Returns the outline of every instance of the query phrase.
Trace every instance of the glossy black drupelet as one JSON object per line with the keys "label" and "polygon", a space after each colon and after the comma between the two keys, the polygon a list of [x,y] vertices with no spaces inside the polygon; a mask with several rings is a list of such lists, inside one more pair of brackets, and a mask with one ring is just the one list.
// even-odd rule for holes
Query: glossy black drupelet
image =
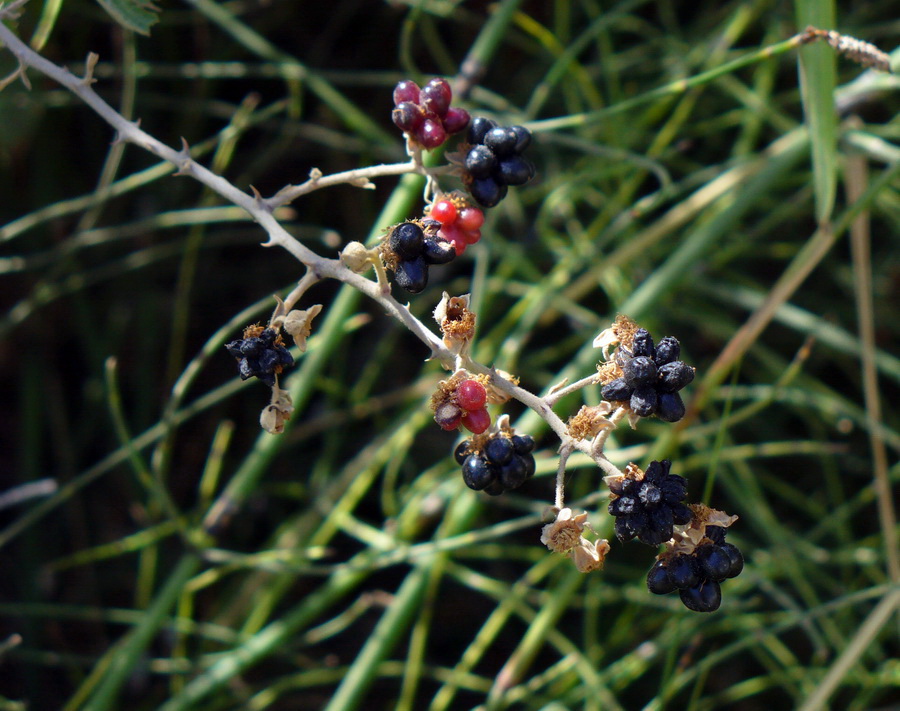
{"label": "glossy black drupelet", "polygon": [[531,142],[531,133],[522,126],[503,127],[484,117],[476,117],[470,124],[467,136],[470,147],[464,159],[464,166],[468,179],[468,189],[475,201],[484,208],[495,207],[506,195],[508,186],[523,185],[534,177],[534,167],[522,154]]}
{"label": "glossy black drupelet", "polygon": [[611,402],[627,402],[631,410],[640,417],[655,415],[660,419],[669,422],[676,422],[685,415],[685,406],[678,392],[694,379],[694,369],[677,359],[680,353],[680,345],[674,337],[665,337],[655,346],[649,333],[644,329],[639,329],[634,336],[630,352],[624,349],[619,361],[623,376],[608,383],[601,389],[601,398]]}
{"label": "glossy black drupelet", "polygon": [[472,440],[465,440],[454,450],[454,459],[462,465],[463,479],[468,487],[477,490],[482,490],[491,495],[499,495],[506,491],[518,488],[535,473],[535,461],[531,452],[534,448],[534,441],[529,435],[516,435],[509,437],[501,433],[494,433],[481,447],[481,451],[474,451]]}
{"label": "glossy black drupelet", "polygon": [[396,258],[394,269],[394,282],[403,289],[414,294],[422,292],[428,284],[428,265],[446,264],[455,258],[456,250],[447,240],[436,236],[426,236],[422,228],[414,222],[404,222],[393,228],[388,236],[387,245]]}
{"label": "glossy black drupelet", "polygon": [[270,387],[274,386],[276,374],[293,365],[293,358],[285,347],[281,345],[276,345],[277,334],[274,329],[266,328],[259,335],[237,340],[227,343],[225,347],[231,355],[238,360],[239,374],[243,381],[255,376]]}
{"label": "glossy black drupelet", "polygon": [[616,517],[615,532],[620,541],[628,541],[635,537],[647,545],[659,545],[672,537],[675,525],[687,524],[692,518],[691,510],[683,503],[686,493],[686,482],[684,478],[669,473],[671,463],[667,460],[651,462],[642,481],[627,478],[610,486],[615,498],[609,503],[608,512]]}

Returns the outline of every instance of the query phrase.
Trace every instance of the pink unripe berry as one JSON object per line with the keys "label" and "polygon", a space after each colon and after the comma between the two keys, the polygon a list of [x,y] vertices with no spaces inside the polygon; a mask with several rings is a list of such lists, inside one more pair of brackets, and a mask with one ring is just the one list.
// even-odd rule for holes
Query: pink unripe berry
{"label": "pink unripe berry", "polygon": [[420,93],[420,102],[425,110],[434,114],[442,119],[447,116],[452,98],[452,93],[449,84],[443,78],[435,78],[427,83]]}
{"label": "pink unripe berry", "polygon": [[455,222],[457,215],[457,207],[449,200],[439,200],[433,204],[430,214],[431,217],[444,225]]}
{"label": "pink unripe berry", "polygon": [[470,119],[468,112],[460,108],[453,107],[448,110],[446,115],[443,120],[443,125],[448,134],[454,134],[463,130],[468,126]]}
{"label": "pink unripe berry", "polygon": [[484,222],[484,213],[479,209],[475,207],[467,207],[459,211],[456,224],[463,230],[468,231],[472,231],[480,229]]}
{"label": "pink unripe berry", "polygon": [[462,425],[474,434],[480,434],[486,431],[491,426],[491,418],[486,408],[482,408],[468,413],[462,420]]}
{"label": "pink unripe berry", "polygon": [[475,380],[463,380],[457,387],[456,392],[456,400],[458,405],[465,410],[471,412],[480,410],[485,407],[487,395],[486,390],[482,384]]}
{"label": "pink unripe berry", "polygon": [[431,119],[425,119],[415,132],[415,140],[426,149],[433,149],[438,147],[444,143],[447,139],[446,131],[438,121]]}
{"label": "pink unripe berry", "polygon": [[471,231],[462,231],[462,236],[465,241],[469,244],[475,244],[480,240],[481,236],[481,231],[476,229]]}
{"label": "pink unripe berry", "polygon": [[406,133],[412,134],[415,130],[421,126],[425,115],[417,104],[410,102],[401,102],[392,112],[392,120],[396,126]]}
{"label": "pink unripe berry", "polygon": [[393,92],[393,99],[395,106],[403,102],[411,102],[418,105],[420,98],[420,90],[417,84],[410,80],[404,80],[397,84]]}
{"label": "pink unripe berry", "polygon": [[444,402],[435,409],[434,418],[438,425],[443,429],[449,431],[453,430],[459,427],[463,418],[463,414],[462,410],[451,402]]}

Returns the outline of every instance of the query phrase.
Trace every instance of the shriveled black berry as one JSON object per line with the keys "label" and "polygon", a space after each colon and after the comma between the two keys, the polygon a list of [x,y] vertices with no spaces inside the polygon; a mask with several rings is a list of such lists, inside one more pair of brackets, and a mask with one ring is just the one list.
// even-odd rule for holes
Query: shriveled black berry
{"label": "shriveled black berry", "polygon": [[487,178],[474,180],[469,188],[471,195],[482,207],[487,208],[496,206],[507,194],[507,186],[499,184],[492,178]]}
{"label": "shriveled black berry", "polygon": [[688,609],[698,612],[712,612],[718,609],[721,603],[721,589],[718,582],[711,580],[707,580],[691,588],[679,590],[679,595],[682,602]]}
{"label": "shriveled black berry", "polygon": [[502,159],[498,164],[494,172],[495,179],[499,182],[508,185],[516,186],[526,184],[534,175],[534,166],[527,160],[517,155],[513,155]]}
{"label": "shriveled black berry", "polygon": [[629,516],[635,511],[638,504],[637,499],[631,496],[623,496],[611,501],[608,506],[608,512],[614,516]]}
{"label": "shriveled black berry", "polygon": [[258,359],[258,367],[261,372],[271,372],[275,366],[280,364],[280,355],[275,351],[271,349],[267,349],[261,353]]}
{"label": "shriveled black berry", "polygon": [[684,403],[681,397],[678,393],[668,393],[664,392],[659,394],[657,403],[656,414],[659,419],[668,422],[676,422],[680,420],[684,417],[686,410]]}
{"label": "shriveled black berry", "polygon": [[672,506],[671,507],[674,525],[686,525],[693,519],[693,513],[689,507],[681,502]]}
{"label": "shriveled black berry", "polygon": [[643,356],[654,358],[656,354],[656,350],[654,346],[653,340],[649,332],[645,329],[641,328],[635,332],[631,349],[632,354],[636,357]]}
{"label": "shriveled black berry", "polygon": [[638,488],[638,498],[643,505],[650,508],[655,507],[661,503],[663,499],[663,493],[660,488],[651,482],[646,480],[641,482]]}
{"label": "shriveled black berry", "polygon": [[658,366],[675,361],[680,357],[680,342],[675,338],[670,336],[662,339],[656,346],[656,354],[655,359]]}
{"label": "shriveled black berry", "polygon": [[496,122],[490,119],[483,117],[474,117],[471,122],[467,134],[467,142],[473,145],[482,144],[486,133],[497,126]]}
{"label": "shriveled black berry", "polygon": [[675,392],[681,389],[694,380],[694,369],[681,361],[674,361],[661,366],[658,371],[659,382],[657,387],[660,392]]}
{"label": "shriveled black berry", "polygon": [[518,457],[524,462],[526,478],[530,478],[535,475],[536,469],[536,463],[534,458],[532,454],[528,453],[523,455],[519,454],[514,455]]}
{"label": "shriveled black berry", "polygon": [[501,436],[495,436],[487,441],[483,448],[484,454],[489,461],[494,464],[499,466],[507,464],[512,458],[514,454],[514,446],[509,438]]}
{"label": "shriveled black berry", "polygon": [[499,159],[513,154],[519,137],[511,128],[499,126],[489,130],[484,137],[483,144],[493,152]]}
{"label": "shriveled black berry", "polygon": [[652,594],[663,595],[673,592],[676,588],[670,581],[667,569],[663,561],[655,561],[648,573],[646,581],[648,589]]}
{"label": "shriveled black berry", "polygon": [[729,569],[726,578],[732,578],[737,576],[742,572],[744,565],[744,560],[740,551],[735,545],[728,543],[723,543],[718,546],[728,557],[730,562]]}
{"label": "shriveled black berry", "polygon": [[701,577],[697,569],[695,560],[693,556],[685,554],[679,554],[669,559],[667,566],[669,578],[674,586],[679,589],[686,589],[694,587],[700,583]]}
{"label": "shriveled black berry", "polygon": [[225,344],[225,347],[229,354],[236,358],[242,358],[243,354],[241,350],[242,340],[236,340]]}
{"label": "shriveled black berry", "polygon": [[457,463],[461,465],[465,463],[466,459],[470,456],[469,449],[470,440],[464,440],[455,448],[453,456]]}
{"label": "shriveled black berry", "polygon": [[644,356],[638,356],[627,361],[623,364],[622,369],[625,382],[632,387],[636,387],[644,385],[652,385],[656,382],[657,376],[657,368],[655,363],[650,357]]}
{"label": "shriveled black berry", "polygon": [[532,139],[532,135],[530,131],[524,127],[519,125],[509,127],[516,135],[517,138],[513,153],[520,154],[530,145]]}
{"label": "shriveled black berry", "polygon": [[465,170],[476,179],[488,178],[497,166],[497,159],[493,152],[485,146],[481,145],[477,145],[470,149],[466,156],[465,163]]}
{"label": "shriveled black berry", "polygon": [[247,380],[260,372],[258,363],[256,359],[244,358],[239,363],[239,373],[242,380]]}
{"label": "shriveled black berry", "polygon": [[399,262],[396,268],[394,281],[398,286],[411,293],[419,293],[423,291],[427,285],[428,279],[428,266],[422,256],[413,259]]}
{"label": "shriveled black berry", "polygon": [[508,462],[499,468],[499,480],[503,487],[508,490],[517,488],[523,484],[528,477],[527,471],[525,463],[521,457],[516,456],[511,458]]}
{"label": "shriveled black berry", "polygon": [[706,578],[717,581],[725,579],[730,571],[731,559],[729,555],[719,545],[713,544],[699,546],[695,552],[695,557],[700,571]]}
{"label": "shriveled black berry", "polygon": [[266,344],[258,337],[245,338],[241,343],[240,348],[241,355],[245,356],[256,357],[266,349]]}
{"label": "shriveled black berry", "polygon": [[259,380],[268,386],[272,388],[275,384],[275,374],[271,372],[259,372],[255,374]]}
{"label": "shriveled black berry", "polygon": [[388,242],[391,249],[395,254],[403,260],[411,260],[420,256],[423,250],[425,237],[421,228],[414,223],[408,222],[404,222],[394,228],[390,234]]}
{"label": "shriveled black berry", "polygon": [[443,238],[433,237],[429,237],[424,240],[422,255],[426,263],[435,265],[445,264],[453,260],[456,256],[456,251],[454,245]]}
{"label": "shriveled black berry", "polygon": [[492,465],[484,457],[474,454],[468,457],[463,464],[462,471],[464,481],[468,487],[474,490],[483,490],[497,480],[497,469]]}
{"label": "shriveled black berry", "polygon": [[266,347],[269,347],[273,345],[277,337],[277,332],[272,328],[266,328],[259,334],[259,338]]}
{"label": "shriveled black berry", "polygon": [[646,545],[654,546],[658,546],[672,538],[674,531],[674,525],[672,512],[669,507],[665,506],[648,512],[647,523],[643,529],[637,532],[639,540]]}
{"label": "shriveled black berry", "polygon": [[630,408],[637,416],[646,417],[653,414],[656,410],[658,399],[657,391],[651,385],[645,385],[635,389],[630,398]]}
{"label": "shriveled black berry", "polygon": [[511,439],[516,453],[522,455],[527,454],[534,450],[535,444],[534,438],[526,434],[524,435],[514,435]]}
{"label": "shriveled black berry", "polygon": [[633,388],[627,384],[624,378],[618,378],[605,385],[601,390],[601,397],[605,400],[612,402],[629,400],[633,392]]}

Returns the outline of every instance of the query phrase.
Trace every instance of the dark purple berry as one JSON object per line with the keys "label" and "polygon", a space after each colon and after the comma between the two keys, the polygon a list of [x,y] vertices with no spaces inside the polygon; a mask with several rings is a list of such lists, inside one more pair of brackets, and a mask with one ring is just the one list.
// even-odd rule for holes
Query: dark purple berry
{"label": "dark purple berry", "polygon": [[495,179],[504,184],[515,186],[522,185],[528,182],[534,175],[534,166],[528,160],[516,155],[502,159],[497,165],[494,174]]}
{"label": "dark purple berry", "polygon": [[466,459],[462,467],[462,472],[464,481],[469,488],[476,490],[483,490],[491,484],[495,482],[497,477],[497,471],[484,457],[472,454]]}
{"label": "dark purple berry", "polygon": [[411,293],[416,294],[421,292],[426,288],[428,280],[428,266],[423,257],[420,256],[414,259],[402,261],[398,263],[395,271],[394,280],[396,284],[405,290]]}
{"label": "dark purple berry", "polygon": [[698,573],[696,566],[696,562],[693,556],[685,554],[679,554],[669,559],[667,566],[669,578],[674,586],[679,589],[686,589],[694,587],[700,583],[701,577]]}
{"label": "dark purple berry", "polygon": [[517,140],[514,149],[514,153],[520,154],[531,144],[532,135],[530,131],[522,126],[516,125],[509,128],[516,134]]}
{"label": "dark purple berry", "polygon": [[397,84],[393,91],[393,99],[395,106],[399,106],[401,103],[408,102],[415,104],[419,103],[420,97],[420,90],[417,84],[410,80],[404,80]]}
{"label": "dark purple berry", "polygon": [[530,453],[524,455],[518,454],[514,455],[519,458],[524,462],[526,474],[526,478],[531,478],[535,474],[536,470],[536,463],[534,457]]}
{"label": "dark purple berry", "polygon": [[423,231],[419,226],[411,222],[404,222],[394,228],[390,234],[388,241],[391,250],[399,257],[403,260],[410,260],[419,257],[422,253],[425,239]]}
{"label": "dark purple berry", "polygon": [[496,122],[490,119],[483,117],[476,117],[471,120],[467,134],[467,140],[470,145],[478,145],[483,143],[485,135],[489,131],[497,126]]}
{"label": "dark purple berry", "polygon": [[507,186],[498,184],[493,178],[475,179],[469,188],[469,190],[472,196],[483,208],[490,208],[495,206],[507,195]]}
{"label": "dark purple berry", "polygon": [[646,329],[641,328],[636,331],[634,335],[631,349],[632,355],[636,357],[643,356],[654,358],[656,353],[652,337]]}
{"label": "dark purple berry", "polygon": [[533,451],[535,447],[535,442],[532,436],[525,434],[527,435],[514,435],[511,439],[516,453],[520,455],[524,455]]}
{"label": "dark purple berry", "polygon": [[240,347],[240,351],[243,356],[250,356],[252,357],[257,356],[265,350],[265,343],[260,338],[254,337],[253,337],[242,340]]}
{"label": "dark purple berry", "polygon": [[681,389],[691,382],[694,378],[694,369],[681,361],[674,361],[661,366],[658,371],[659,382],[657,386],[660,392],[668,392],[672,393]]}
{"label": "dark purple berry", "polygon": [[469,123],[470,119],[468,112],[461,108],[451,107],[443,119],[443,124],[445,131],[449,134],[454,134],[464,130]]}
{"label": "dark purple berry", "polygon": [[679,341],[675,338],[670,336],[662,339],[656,346],[656,354],[655,359],[658,367],[674,361],[678,359],[680,354],[680,346]]}
{"label": "dark purple berry", "polygon": [[507,464],[512,458],[514,454],[514,446],[510,439],[502,436],[497,436],[488,440],[483,449],[485,457],[492,463],[499,466]]}
{"label": "dark purple berry", "polygon": [[435,422],[443,429],[447,431],[455,430],[460,426],[463,412],[455,403],[447,401],[442,403],[435,408],[434,415]]}
{"label": "dark purple berry", "polygon": [[629,360],[623,364],[622,369],[625,381],[629,386],[634,387],[645,385],[652,385],[656,382],[657,376],[657,369],[656,365],[652,359],[646,356],[639,356]]}
{"label": "dark purple berry", "polygon": [[648,589],[652,594],[663,595],[673,592],[676,588],[670,581],[667,569],[663,561],[655,561],[648,573],[646,582]]}
{"label": "dark purple berry", "polygon": [[423,246],[422,255],[425,261],[429,264],[445,264],[453,260],[456,256],[456,251],[453,244],[442,238],[435,237],[433,238],[425,238]]}
{"label": "dark purple berry", "polygon": [[503,487],[508,490],[517,488],[523,484],[528,477],[527,470],[525,463],[521,457],[512,457],[508,462],[499,468],[499,480]]}
{"label": "dark purple berry", "polygon": [[465,170],[476,179],[489,177],[497,164],[496,156],[486,147],[482,145],[477,145],[470,149],[466,157],[465,164]]}
{"label": "dark purple berry", "polygon": [[508,127],[499,126],[489,130],[484,137],[484,145],[490,149],[495,155],[501,158],[513,155],[518,139],[517,133]]}
{"label": "dark purple berry", "polygon": [[630,408],[637,416],[646,417],[653,414],[656,410],[658,398],[656,390],[651,386],[647,385],[636,388],[632,394],[630,400]]}
{"label": "dark purple berry", "polygon": [[719,546],[715,544],[708,544],[697,547],[695,555],[700,572],[708,579],[719,581],[725,579],[730,571],[731,559],[728,554]]}
{"label": "dark purple berry", "polygon": [[664,393],[659,394],[657,403],[656,414],[659,419],[668,422],[676,422],[680,420],[684,417],[686,410],[684,403],[681,397],[678,393]]}
{"label": "dark purple berry", "polygon": [[403,102],[396,106],[392,111],[391,118],[395,125],[405,133],[412,134],[420,127],[425,118],[421,109],[417,104],[409,102]]}
{"label": "dark purple berry", "polygon": [[470,456],[469,450],[470,440],[464,440],[455,448],[453,456],[457,463],[461,465],[465,463],[466,459]]}
{"label": "dark purple berry", "polygon": [[612,402],[629,400],[633,392],[633,388],[626,383],[624,378],[618,378],[605,385],[601,390],[601,396],[604,400]]}
{"label": "dark purple berry", "polygon": [[447,140],[448,136],[446,131],[438,119],[426,118],[419,127],[415,130],[414,137],[416,141],[426,149],[430,150],[439,147]]}
{"label": "dark purple berry", "polygon": [[688,609],[698,612],[712,612],[718,609],[721,603],[721,589],[718,582],[711,580],[707,580],[691,588],[679,590],[679,595],[682,602]]}
{"label": "dark purple berry", "polygon": [[725,578],[732,578],[737,576],[742,572],[744,565],[744,560],[740,551],[735,545],[728,543],[723,543],[718,546],[729,558],[730,563],[728,572]]}
{"label": "dark purple berry", "polygon": [[452,93],[449,85],[446,80],[440,78],[436,78],[429,81],[420,91],[420,95],[419,102],[427,112],[432,113],[442,119],[447,115],[452,99]]}

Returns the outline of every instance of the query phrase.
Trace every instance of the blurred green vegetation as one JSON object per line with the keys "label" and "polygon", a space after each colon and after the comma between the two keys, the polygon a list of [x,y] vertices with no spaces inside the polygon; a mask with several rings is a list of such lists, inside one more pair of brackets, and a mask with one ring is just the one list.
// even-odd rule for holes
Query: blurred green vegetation
{"label": "blurred green vegetation", "polygon": [[[482,242],[433,276],[410,308],[427,323],[442,291],[472,294],[479,321],[475,358],[516,374],[532,392],[592,373],[598,357],[590,342],[619,313],[628,313],[657,336],[676,335],[699,377],[686,391],[692,415],[677,427],[650,420],[615,432],[606,451],[618,465],[668,456],[690,483],[690,498],[741,516],[729,535],[748,560],[743,575],[725,584],[721,610],[701,616],[644,588],[653,551],[616,541],[604,571],[583,576],[540,544],[541,511],[552,502],[557,443],[538,418],[513,402],[502,409],[538,440],[538,476],[514,493],[493,499],[467,490],[450,455],[456,440],[433,424],[426,402],[441,373],[417,340],[356,293],[332,283],[318,284],[299,305],[324,304],[308,349],[286,381],[298,410],[283,437],[263,435],[257,421],[269,391],[256,381],[241,383],[222,344],[267,314],[304,271],[288,254],[259,247],[265,235],[236,209],[134,146],[116,144],[111,130],[75,97],[35,72],[0,92],[0,290],[1,489],[52,480],[59,490],[0,509],[0,676],[0,709],[60,709],[632,709],[885,708],[900,701],[896,534],[883,526],[898,479],[900,367],[896,310],[900,286],[900,93],[894,76],[876,76],[819,44],[798,51],[787,41],[810,22],[834,20],[836,29],[892,50],[900,25],[891,2],[564,0],[543,2],[195,1],[163,7],[148,38],[120,29],[96,3],[30,0],[14,28],[49,58],[80,73],[88,51],[100,54],[95,89],[124,115],[173,148],[185,137],[199,159],[241,188],[269,195],[318,168],[327,173],[404,157],[402,141],[390,121],[391,89],[403,77],[455,76],[467,57],[483,62],[483,75],[463,104],[473,113],[532,126],[539,177],[491,211]],[[286,211],[282,224],[313,250],[331,257],[345,241],[370,239],[391,223],[421,214],[421,180],[390,178],[371,191],[341,186],[304,196]],[[571,458],[567,499],[611,537],[601,473],[584,458]],[[556,406],[563,418],[578,411],[580,394]],[[0,71],[16,69],[10,53],[0,50]],[[216,517],[216,539],[202,531]]]}

